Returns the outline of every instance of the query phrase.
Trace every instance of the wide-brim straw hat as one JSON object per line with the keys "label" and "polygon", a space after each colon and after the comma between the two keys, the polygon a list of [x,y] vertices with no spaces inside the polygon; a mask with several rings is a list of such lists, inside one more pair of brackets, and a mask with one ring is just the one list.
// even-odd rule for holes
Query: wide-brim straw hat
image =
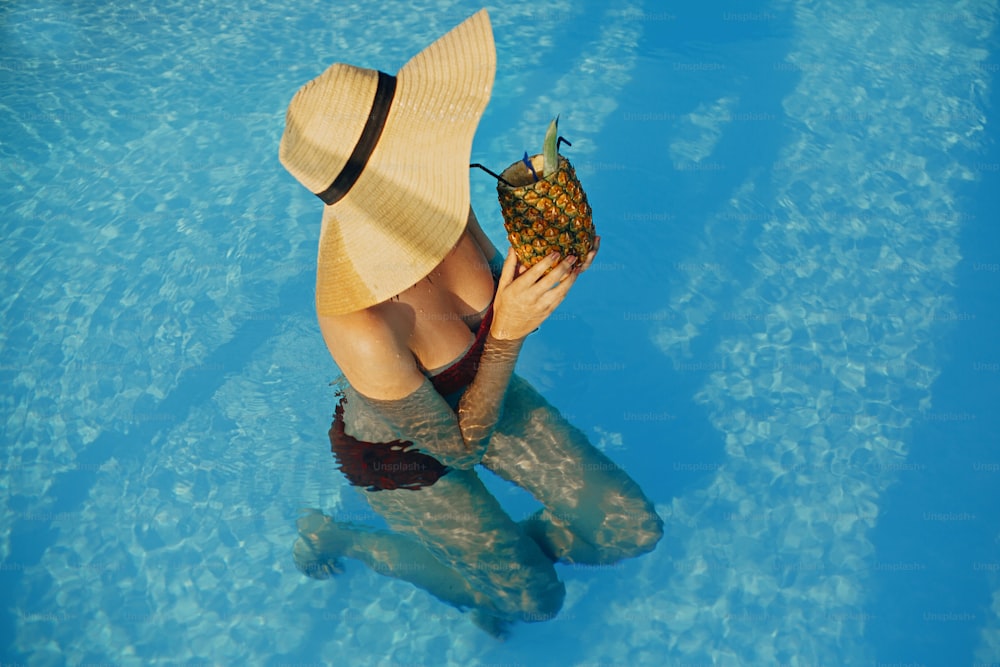
{"label": "wide-brim straw hat", "polygon": [[495,45],[488,13],[481,9],[409,60],[394,77],[379,71],[337,63],[297,91],[288,108],[279,154],[282,164],[301,183],[325,202],[318,252],[316,305],[319,315],[336,315],[361,310],[393,297],[426,277],[454,247],[468,222],[470,206],[469,164],[474,133],[490,97],[496,69]]}

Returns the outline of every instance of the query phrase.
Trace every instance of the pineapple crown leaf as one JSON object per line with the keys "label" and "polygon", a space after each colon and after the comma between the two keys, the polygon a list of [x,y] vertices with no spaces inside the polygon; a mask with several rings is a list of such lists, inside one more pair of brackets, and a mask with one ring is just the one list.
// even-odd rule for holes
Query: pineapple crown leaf
{"label": "pineapple crown leaf", "polygon": [[547,129],[543,143],[542,153],[544,157],[543,174],[547,174],[552,173],[558,169],[558,115],[550,123]]}
{"label": "pineapple crown leaf", "polygon": [[[549,124],[543,144],[543,152],[544,164],[541,175],[537,173],[526,150],[522,159],[523,163],[532,175],[535,182],[539,181],[542,177],[558,169],[558,163],[559,147],[564,143],[568,146],[572,146],[571,142],[558,134],[558,124],[559,116],[557,115]],[[514,187],[510,182],[480,163],[471,163],[469,168],[479,168],[509,187]],[[556,169],[551,168],[552,164],[556,165]]]}

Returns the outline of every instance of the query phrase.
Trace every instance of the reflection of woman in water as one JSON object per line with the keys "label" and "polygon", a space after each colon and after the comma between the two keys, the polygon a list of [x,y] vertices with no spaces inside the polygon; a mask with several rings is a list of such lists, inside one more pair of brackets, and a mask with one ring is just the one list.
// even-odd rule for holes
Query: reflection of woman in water
{"label": "reflection of woman in water", "polygon": [[[473,133],[490,96],[496,57],[486,10],[474,15],[409,61],[395,77],[337,63],[301,89],[290,103],[280,157],[287,170],[326,203],[319,247],[316,302],[323,338],[347,382],[330,434],[331,444],[344,473],[388,523],[392,532],[335,522],[316,511],[301,517],[294,558],[305,573],[321,578],[339,570],[341,557],[357,558],[380,573],[408,580],[450,603],[476,610],[475,619],[496,632],[506,621],[550,619],[561,607],[565,591],[553,568],[553,562],[605,564],[652,550],[661,535],[661,522],[637,485],[513,371],[523,339],[545,320],[592,261],[597,248],[584,258],[551,256],[525,271],[510,251],[504,262],[470,210],[468,167]],[[490,495],[473,469],[477,463],[530,491],[545,507],[525,521],[514,522]]]}

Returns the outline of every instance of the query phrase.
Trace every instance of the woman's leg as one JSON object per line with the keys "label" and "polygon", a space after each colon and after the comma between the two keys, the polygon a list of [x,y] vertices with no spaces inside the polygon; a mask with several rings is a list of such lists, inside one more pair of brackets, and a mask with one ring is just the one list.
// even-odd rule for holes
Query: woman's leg
{"label": "woman's leg", "polygon": [[571,563],[605,564],[651,551],[662,536],[662,521],[636,483],[616,464],[589,443],[585,435],[571,424],[524,379],[515,375],[506,395],[503,416],[482,463],[500,476],[525,488],[543,504],[544,509],[522,523],[524,529],[552,559]]}
{"label": "woman's leg", "polygon": [[293,547],[293,554],[297,566],[304,574],[321,580],[343,572],[342,558],[352,558],[361,562],[377,573],[406,581],[433,594],[442,601],[459,608],[492,607],[489,599],[481,593],[473,590],[457,571],[443,564],[416,540],[411,537],[348,522],[338,522],[316,510],[308,510],[298,519],[297,526],[300,534]]}
{"label": "woman's leg", "polygon": [[452,470],[431,486],[415,490],[388,490],[364,493],[372,507],[383,516],[393,532],[375,530],[352,524],[342,524],[312,513],[300,519],[300,540],[296,544],[296,561],[306,574],[323,575],[338,568],[337,557],[358,558],[378,573],[406,580],[432,593],[441,600],[460,607],[473,607],[501,621],[539,621],[554,617],[562,604],[566,590],[556,575],[551,561],[504,511],[473,471]]}

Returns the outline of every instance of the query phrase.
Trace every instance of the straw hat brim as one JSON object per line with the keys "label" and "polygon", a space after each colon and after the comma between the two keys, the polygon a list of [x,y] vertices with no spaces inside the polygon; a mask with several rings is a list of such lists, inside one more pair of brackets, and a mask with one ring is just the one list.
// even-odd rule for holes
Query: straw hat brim
{"label": "straw hat brim", "polygon": [[[426,277],[455,246],[467,223],[470,204],[469,167],[473,137],[491,94],[496,64],[495,48],[488,14],[482,9],[412,58],[397,72],[394,98],[381,135],[362,172],[345,197],[324,209],[317,261],[316,307],[319,315],[336,315],[361,310],[393,297]],[[373,77],[367,104],[375,96]]]}

